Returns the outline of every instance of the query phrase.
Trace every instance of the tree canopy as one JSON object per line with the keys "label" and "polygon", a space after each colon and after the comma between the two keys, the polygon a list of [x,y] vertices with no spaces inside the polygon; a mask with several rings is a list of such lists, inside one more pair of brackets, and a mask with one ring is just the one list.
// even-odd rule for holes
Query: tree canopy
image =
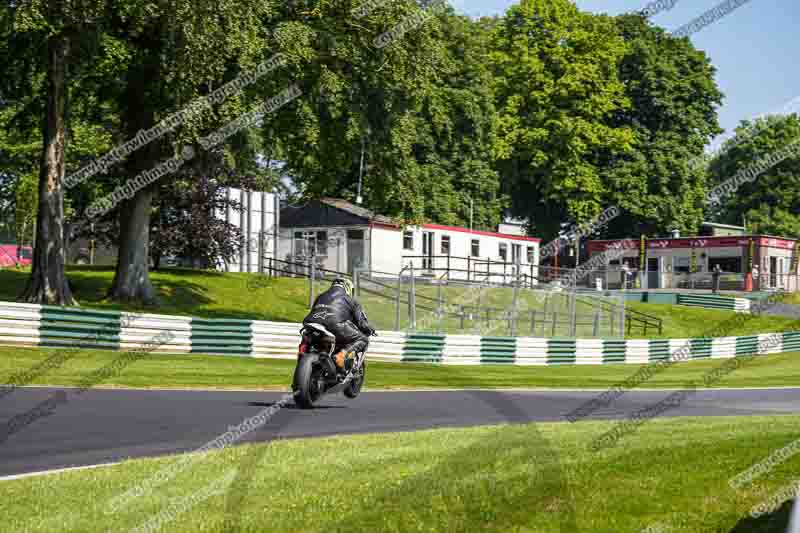
{"label": "tree canopy", "polygon": [[[236,254],[236,228],[216,225],[210,218],[222,186],[272,188],[280,185],[276,169],[291,181],[299,198],[362,196],[364,206],[408,223],[431,222],[466,226],[472,214],[475,228],[494,229],[507,215],[527,219],[529,233],[550,240],[567,224],[584,224],[614,205],[623,213],[602,231],[609,237],[696,230],[704,215],[749,222],[772,233],[798,233],[795,159],[788,159],[742,189],[742,195],[717,212],[705,205],[710,185],[795,135],[798,125],[787,119],[706,164],[696,165],[709,141],[721,132],[716,112],[723,99],[709,58],[686,38],[675,38],[638,13],[613,17],[582,12],[569,0],[522,0],[501,16],[472,20],[441,3],[410,0],[365,3],[358,0],[220,0],[48,2],[6,2],[0,21],[0,58],[8,67],[0,85],[0,211],[25,223],[50,230],[36,235],[39,249],[59,234],[62,218],[81,220],[91,203],[190,147],[194,155],[181,168],[140,189],[102,218],[120,252],[111,298],[150,301],[149,265],[163,254],[182,250],[201,259]],[[64,192],[60,182],[93,161],[187,108],[196,109],[159,136]],[[300,95],[207,150],[199,142],[290,87],[298,87]],[[216,101],[213,94],[272,58],[278,65]],[[51,271],[63,268],[55,258],[41,257]],[[779,185],[793,185],[793,192],[778,193]],[[51,301],[45,290],[38,301]],[[40,279],[58,280],[51,272]],[[209,238],[186,240],[204,233]]]}

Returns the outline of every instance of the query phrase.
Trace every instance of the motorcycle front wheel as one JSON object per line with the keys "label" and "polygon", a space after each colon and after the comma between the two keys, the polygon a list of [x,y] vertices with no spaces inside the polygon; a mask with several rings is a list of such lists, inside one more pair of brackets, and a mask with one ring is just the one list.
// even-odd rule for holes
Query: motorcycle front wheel
{"label": "motorcycle front wheel", "polygon": [[356,398],[359,395],[365,379],[366,367],[366,361],[363,361],[359,377],[353,379],[343,392],[346,397],[352,399]]}
{"label": "motorcycle front wheel", "polygon": [[295,387],[294,396],[296,404],[303,409],[309,409],[313,408],[313,404],[322,396],[323,390],[322,378],[323,372],[322,366],[317,363],[312,357],[304,357],[299,361],[295,371],[294,379]]}

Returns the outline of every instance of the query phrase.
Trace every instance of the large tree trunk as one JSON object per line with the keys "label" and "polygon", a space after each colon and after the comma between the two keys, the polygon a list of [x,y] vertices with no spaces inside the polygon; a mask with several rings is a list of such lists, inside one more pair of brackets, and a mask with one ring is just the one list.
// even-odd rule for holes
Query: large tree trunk
{"label": "large tree trunk", "polygon": [[65,171],[66,113],[67,98],[66,63],[69,50],[69,38],[62,34],[49,37],[48,43],[48,82],[46,115],[43,128],[43,151],[39,179],[39,193],[32,272],[20,300],[33,303],[64,305],[77,305],[65,275],[63,192],[62,184]]}
{"label": "large tree trunk", "polygon": [[[133,302],[151,305],[156,303],[156,294],[149,277],[149,234],[151,207],[157,188],[157,182],[139,191],[129,200],[123,201],[120,210],[120,223],[119,250],[114,280],[107,296],[115,301]],[[146,130],[154,126],[154,116],[152,106],[147,97],[148,84],[158,79],[158,58],[145,58],[143,62],[129,70],[125,97],[127,104],[123,119],[128,138],[133,138],[141,130]],[[129,156],[126,166],[126,176],[129,181],[142,172],[151,169],[159,163],[160,149],[159,142],[155,141],[141,148]]]}
{"label": "large tree trunk", "polygon": [[123,202],[120,212],[120,243],[115,275],[109,295],[115,301],[133,301],[146,304],[152,304],[156,302],[155,292],[149,277],[149,231],[150,213],[154,192],[153,186],[137,192],[131,200]]}

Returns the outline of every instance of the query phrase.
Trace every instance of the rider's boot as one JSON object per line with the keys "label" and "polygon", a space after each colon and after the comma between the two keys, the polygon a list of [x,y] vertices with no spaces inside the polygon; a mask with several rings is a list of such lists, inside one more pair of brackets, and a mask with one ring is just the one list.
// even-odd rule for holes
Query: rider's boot
{"label": "rider's boot", "polygon": [[341,350],[336,354],[335,359],[336,366],[339,371],[345,371],[345,364],[347,356],[347,350]]}

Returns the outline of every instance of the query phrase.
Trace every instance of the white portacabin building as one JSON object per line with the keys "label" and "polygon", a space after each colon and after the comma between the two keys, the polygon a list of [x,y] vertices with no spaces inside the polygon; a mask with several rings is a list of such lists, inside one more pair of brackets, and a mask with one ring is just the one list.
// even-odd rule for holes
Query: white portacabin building
{"label": "white portacabin building", "polygon": [[413,268],[417,275],[459,280],[502,282],[512,282],[518,275],[533,283],[538,275],[538,267],[540,239],[525,236],[519,224],[507,224],[498,229],[508,231],[488,232],[459,227],[430,224],[405,227],[389,217],[377,215],[362,207],[340,199],[323,198],[298,207],[288,207],[282,210],[277,263],[289,270],[294,266],[306,264],[311,255],[315,255],[317,268],[353,275],[355,269],[368,269],[376,276],[384,275],[394,277]]}

